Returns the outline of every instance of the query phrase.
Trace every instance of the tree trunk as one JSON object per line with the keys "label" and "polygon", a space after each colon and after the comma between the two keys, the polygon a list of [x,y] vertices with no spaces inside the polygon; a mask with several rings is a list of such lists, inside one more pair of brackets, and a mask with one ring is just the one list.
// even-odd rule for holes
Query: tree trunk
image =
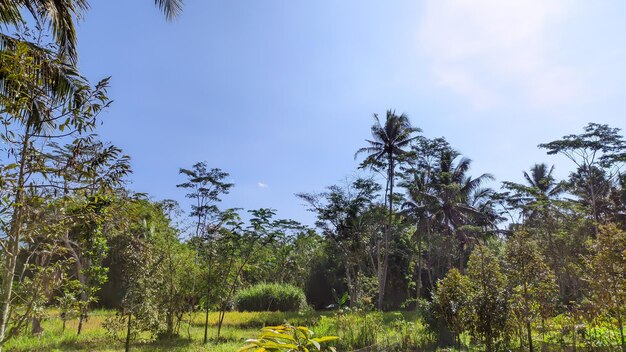
{"label": "tree trunk", "polygon": [[19,249],[19,245],[23,212],[23,203],[27,153],[30,139],[30,129],[31,119],[30,116],[27,122],[26,129],[20,155],[20,165],[16,187],[13,203],[13,212],[9,230],[5,253],[5,265],[2,277],[3,281],[3,288],[0,294],[0,352],[1,352],[6,338],[6,334],[11,306],[13,284]]}
{"label": "tree trunk", "polygon": [[532,330],[531,323],[529,319],[527,319],[526,324],[527,335],[529,347],[529,351],[531,352],[534,352],[532,336]]}
{"label": "tree trunk", "polygon": [[465,275],[465,259],[464,252],[463,243],[460,243],[458,248],[459,252],[459,270],[462,275]]}
{"label": "tree trunk", "polygon": [[77,335],[81,335],[83,323],[86,318],[87,318],[88,314],[88,298],[85,287],[86,281],[83,273],[82,272],[82,265],[80,264],[80,260],[76,259],[77,272],[78,270],[77,276],[81,285],[83,287],[80,294],[80,298],[81,304],[79,304],[80,310],[79,321],[77,331]]}
{"label": "tree trunk", "polygon": [[130,350],[131,330],[132,313],[129,312],[128,316],[127,327],[127,332],[125,344],[125,352],[129,352]]}
{"label": "tree trunk", "polygon": [[79,318],[77,330],[77,335],[80,335],[82,331],[82,329],[84,318],[84,314],[81,307],[81,314],[80,312]]}
{"label": "tree trunk", "polygon": [[576,324],[573,318],[572,320],[573,336],[572,341],[573,339],[573,351],[576,352],[577,350],[577,331]]}
{"label": "tree trunk", "polygon": [[[524,311],[526,323],[527,337],[528,338],[529,350],[530,352],[534,352],[533,348],[532,333],[532,327],[530,313],[529,295],[528,290],[528,286],[526,280],[524,279],[523,287],[524,297]],[[522,266],[522,275],[525,276],[526,272],[525,267],[526,267],[524,258],[521,262]]]}
{"label": "tree trunk", "polygon": [[389,188],[388,199],[388,221],[384,237],[384,254],[383,266],[379,286],[378,310],[382,310],[387,279],[389,259],[389,243],[391,235],[393,214],[393,197],[394,175],[394,164],[393,155],[388,155],[389,160],[388,181]]}
{"label": "tree trunk", "polygon": [[620,312],[621,307],[619,304],[617,307],[617,318],[620,335],[621,344],[621,348],[622,352],[626,352],[626,346],[624,332],[623,320],[622,316]]}
{"label": "tree trunk", "polygon": [[592,217],[593,215],[594,222],[593,226],[596,237],[597,237],[599,231],[598,226],[600,221],[598,212],[597,207],[596,191],[593,183],[591,170],[591,165],[587,165],[587,171],[588,175],[587,176],[588,184],[590,189],[591,195]]}
{"label": "tree trunk", "polygon": [[171,239],[168,235],[167,240],[167,254],[168,260],[169,278],[168,282],[169,286],[168,305],[166,314],[166,318],[167,336],[171,338],[174,334],[174,323],[175,319],[174,298],[175,287],[173,278],[175,274],[175,268],[173,267],[172,250],[172,246]]}
{"label": "tree trunk", "polygon": [[33,316],[31,322],[31,333],[36,336],[40,336],[43,334],[44,330],[41,324],[41,318]]}
{"label": "tree trunk", "polygon": [[421,276],[422,268],[422,236],[421,233],[418,237],[418,263],[417,267],[416,290],[416,299],[419,299],[421,295],[422,281],[422,274]]}
{"label": "tree trunk", "polygon": [[434,279],[433,281],[433,276],[432,259],[431,261],[429,257],[429,261],[431,262],[430,268],[427,269],[428,279],[430,290],[432,292],[434,292],[435,288]]}
{"label": "tree trunk", "polygon": [[221,309],[218,320],[218,325],[217,336],[218,342],[220,337],[222,324],[225,317],[226,307],[226,303],[224,302],[222,302],[221,307]]}
{"label": "tree trunk", "polygon": [[376,242],[377,262],[377,274],[378,278],[379,294],[377,305],[378,309],[381,310],[382,308],[382,304],[381,293],[383,289],[382,288],[382,282],[383,260],[383,256],[381,252],[381,240],[377,240]]}
{"label": "tree trunk", "polygon": [[205,345],[208,341],[208,329],[210,301],[209,302],[210,296],[210,283],[208,279],[207,281],[207,288],[206,299],[205,306],[206,304],[205,311],[205,316],[204,333],[204,337],[203,342]]}
{"label": "tree trunk", "polygon": [[354,308],[358,302],[358,296],[355,291],[355,284],[352,277],[350,270],[350,265],[348,260],[346,260],[345,263],[345,270],[348,289],[350,297],[350,308]]}

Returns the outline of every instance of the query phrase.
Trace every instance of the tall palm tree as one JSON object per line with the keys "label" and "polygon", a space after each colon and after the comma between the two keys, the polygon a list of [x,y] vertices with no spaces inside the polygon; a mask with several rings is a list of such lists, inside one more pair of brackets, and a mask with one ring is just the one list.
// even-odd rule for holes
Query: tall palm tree
{"label": "tall palm tree", "polygon": [[416,252],[417,252],[416,281],[415,299],[420,299],[422,284],[423,257],[422,254],[422,244],[425,237],[429,237],[431,228],[432,214],[432,204],[428,201],[433,199],[427,195],[432,192],[433,183],[431,181],[430,172],[425,170],[414,170],[411,181],[403,186],[407,188],[408,199],[402,206],[403,212],[415,221],[416,228],[413,236],[413,240],[417,245]]}
{"label": "tall palm tree", "polygon": [[[87,0],[0,0],[0,25],[5,25],[22,26],[25,21],[23,17],[24,10],[34,18],[36,22],[42,25],[50,25],[53,36],[60,48],[60,52],[68,56],[71,61],[75,63],[77,58],[76,47],[76,40],[75,19],[80,17],[89,8],[89,4]],[[179,14],[182,9],[182,0],[155,0],[155,5],[161,9],[168,20]]]}
{"label": "tall palm tree", "polygon": [[551,205],[551,202],[564,192],[564,184],[561,182],[557,182],[553,175],[554,170],[554,166],[549,167],[544,163],[532,165],[530,172],[523,171],[523,175],[527,183],[525,184],[510,182],[503,182],[503,187],[512,191],[514,193],[509,197],[509,201],[512,205],[522,209],[522,213],[527,219],[532,221],[538,216],[545,216],[547,211]]}
{"label": "tall palm tree", "polygon": [[391,234],[393,206],[393,192],[396,166],[403,161],[408,152],[407,149],[413,141],[417,138],[416,133],[421,132],[419,128],[412,127],[406,114],[396,115],[395,111],[389,110],[386,113],[386,119],[384,125],[381,124],[378,114],[374,114],[375,124],[371,127],[372,139],[365,140],[369,145],[358,150],[355,154],[355,160],[360,154],[367,153],[367,157],[361,164],[362,167],[368,166],[373,168],[382,167],[386,168],[387,179],[385,191],[386,201],[388,208],[388,222],[385,230],[384,239],[384,258],[382,266],[379,263],[379,287],[378,308],[382,310],[387,274],[389,255],[389,241]]}
{"label": "tall palm tree", "polygon": [[[455,166],[454,160],[460,155],[456,152],[449,150],[441,153],[441,158],[439,164],[439,173],[435,180],[434,193],[430,196],[436,204],[433,216],[442,227],[444,233],[448,235],[450,241],[456,240],[459,252],[459,267],[463,272],[464,264],[464,248],[470,239],[467,232],[460,229],[465,226],[482,226],[489,218],[489,214],[485,214],[485,208],[480,206],[484,204],[484,198],[489,196],[489,190],[482,187],[484,183],[495,178],[490,174],[483,174],[475,178],[467,175],[472,161],[467,158],[461,158]],[[451,252],[448,256],[449,266],[451,266]]]}

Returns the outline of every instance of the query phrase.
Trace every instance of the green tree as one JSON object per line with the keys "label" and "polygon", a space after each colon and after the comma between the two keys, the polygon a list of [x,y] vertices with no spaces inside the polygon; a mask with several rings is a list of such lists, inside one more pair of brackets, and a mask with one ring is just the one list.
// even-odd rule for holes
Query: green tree
{"label": "green tree", "polygon": [[513,192],[509,199],[513,206],[521,209],[523,214],[528,221],[532,222],[536,220],[545,221],[547,216],[553,205],[553,202],[565,191],[563,182],[557,182],[553,176],[554,166],[550,167],[543,163],[537,164],[530,168],[530,173],[525,171],[523,174],[527,184],[522,184],[511,182],[503,182],[503,186],[507,189]]}
{"label": "green tree", "polygon": [[303,289],[308,281],[311,271],[312,264],[320,254],[322,242],[322,237],[313,230],[293,220],[278,219],[271,222],[268,229],[271,239],[264,247],[259,246],[255,251],[255,256],[264,257],[263,261],[256,261],[246,269],[243,275],[251,282],[270,282],[291,284]]}
{"label": "green tree", "polygon": [[502,273],[498,259],[493,251],[487,247],[479,244],[471,253],[468,264],[469,294],[469,305],[470,309],[469,320],[470,331],[475,339],[482,341],[487,351],[495,351],[503,343],[502,339],[505,335],[507,321],[509,317],[509,306],[505,275]]}
{"label": "green tree", "polygon": [[350,300],[350,307],[362,306],[366,304],[365,280],[371,275],[370,271],[375,270],[370,263],[375,262],[374,255],[381,265],[381,257],[371,253],[373,248],[379,248],[379,242],[377,238],[380,216],[380,207],[376,201],[380,186],[370,179],[358,179],[345,186],[334,185],[327,187],[327,191],[318,194],[310,193],[301,193],[296,195],[308,204],[309,210],[317,214],[317,227],[322,231],[322,235],[329,240],[339,252]]}
{"label": "green tree", "polygon": [[390,110],[386,111],[386,119],[383,126],[377,114],[374,114],[375,122],[371,129],[372,140],[365,140],[369,145],[358,150],[355,154],[355,158],[362,153],[366,153],[368,157],[362,162],[361,167],[386,168],[386,183],[385,192],[388,211],[388,218],[383,241],[381,251],[384,259],[380,261],[378,272],[379,286],[378,309],[382,310],[388,271],[390,250],[389,245],[392,230],[394,186],[396,167],[406,159],[410,145],[417,138],[416,133],[421,132],[421,130],[412,126],[406,114],[396,115],[395,111]]}
{"label": "green tree", "polygon": [[[417,257],[415,265],[415,277],[416,299],[419,299],[423,285],[423,273],[425,266],[429,277],[433,276],[434,263],[424,263],[424,257],[429,253],[428,249],[437,247],[433,243],[438,234],[437,221],[434,216],[438,208],[438,203],[435,194],[436,190],[438,169],[441,153],[451,148],[444,138],[429,139],[420,136],[413,144],[408,165],[401,175],[403,182],[399,185],[405,188],[407,193],[407,200],[402,206],[402,213],[408,217],[409,221],[413,221],[415,225],[415,230],[412,236],[413,249]],[[434,284],[431,280],[431,290],[434,290]],[[428,256],[430,260],[434,256]]]}
{"label": "green tree", "polygon": [[[523,231],[518,231],[506,242],[505,267],[506,275],[511,294],[510,304],[512,312],[517,319],[526,329],[526,340],[530,351],[534,351],[532,335],[532,323],[539,318],[543,318],[545,313],[554,308],[558,297],[558,288],[553,274],[546,264],[545,259],[540,253],[537,243],[531,239],[528,233]],[[520,343],[522,341],[520,333]]]}
{"label": "green tree", "polygon": [[225,181],[230,175],[218,168],[208,169],[206,162],[198,162],[190,169],[180,168],[179,173],[187,177],[186,182],[177,185],[178,188],[182,188],[188,191],[186,197],[192,199],[194,203],[191,207],[190,217],[195,218],[195,231],[192,236],[200,237],[210,231],[212,226],[211,222],[219,212],[216,204],[221,202],[221,196],[229,193],[234,184]]}
{"label": "green tree", "polygon": [[589,123],[581,134],[565,136],[561,139],[539,145],[540,148],[546,149],[549,155],[560,154],[571,160],[576,166],[581,182],[585,184],[589,195],[589,210],[591,217],[597,224],[601,224],[601,211],[599,206],[604,194],[608,193],[607,183],[596,183],[598,172],[605,173],[606,180],[614,180],[620,176],[619,170],[626,158],[626,142],[620,134],[620,129],[611,127],[605,124]]}
{"label": "green tree", "polygon": [[[483,202],[483,198],[489,198],[491,190],[482,187],[485,182],[493,180],[493,176],[489,174],[483,174],[478,177],[474,178],[467,174],[471,165],[471,160],[467,158],[461,158],[455,165],[454,160],[459,157],[458,152],[450,149],[442,151],[438,165],[438,171],[433,184],[434,193],[429,196],[434,202],[433,213],[432,217],[438,222],[442,229],[443,233],[447,235],[448,265],[452,267],[451,261],[454,248],[450,246],[456,241],[456,249],[459,255],[458,262],[461,273],[464,273],[465,259],[465,252],[472,238],[473,227],[481,224],[493,228],[495,224],[496,217],[492,213],[488,202]],[[481,203],[487,207],[477,206]]]}
{"label": "green tree", "polygon": [[271,229],[272,218],[275,214],[275,210],[262,208],[248,211],[251,217],[247,225],[235,210],[230,209],[222,213],[222,225],[209,244],[217,255],[217,259],[213,265],[213,270],[210,274],[214,279],[219,280],[216,295],[219,299],[219,311],[217,329],[217,336],[219,340],[223,321],[238,288],[242,286],[242,275],[248,265],[254,260],[264,260],[255,255],[259,246],[265,246],[273,240]]}
{"label": "green tree", "polygon": [[437,282],[436,292],[433,297],[433,303],[438,316],[443,319],[452,332],[456,335],[457,346],[460,351],[460,335],[466,328],[468,324],[469,296],[470,286],[469,279],[463,275],[456,269],[452,268],[445,277]]}
{"label": "green tree", "polygon": [[169,281],[176,272],[168,271],[168,265],[172,264],[167,248],[175,238],[175,234],[161,205],[147,200],[140,195],[135,197],[120,197],[118,201],[117,219],[114,229],[108,230],[116,235],[111,241],[111,255],[118,268],[109,275],[117,275],[120,282],[121,303],[118,309],[118,315],[107,321],[107,328],[113,335],[125,325],[125,349],[129,351],[132,340],[141,332],[146,331],[155,337],[168,332],[168,314],[175,314],[175,308],[170,306],[171,300],[169,294],[177,294],[169,291],[172,287]]}
{"label": "green tree", "polygon": [[626,350],[626,343],[624,333],[624,317],[626,313],[626,232],[613,224],[600,225],[597,238],[588,243],[590,253],[586,257],[587,269],[585,273],[585,278],[591,287],[592,295],[592,301],[606,314],[615,320],[619,333],[622,352]]}
{"label": "green tree", "polygon": [[196,247],[196,250],[202,252],[205,257],[207,265],[207,275],[205,303],[205,320],[204,343],[206,344],[208,340],[208,319],[210,307],[211,291],[212,284],[208,281],[211,277],[210,272],[213,269],[209,266],[214,262],[214,253],[211,249],[211,237],[219,230],[224,219],[217,206],[217,203],[221,202],[221,196],[228,193],[234,185],[225,181],[230,175],[218,168],[208,169],[206,162],[198,162],[189,169],[180,168],[179,173],[187,177],[187,181],[177,185],[177,187],[188,190],[186,197],[192,199],[195,203],[191,205],[191,211],[190,216],[195,219],[194,230],[192,241]]}
{"label": "green tree", "polygon": [[165,323],[165,329],[160,335],[170,337],[178,335],[184,315],[197,294],[194,282],[196,276],[201,276],[201,269],[196,263],[197,252],[180,239],[180,230],[173,225],[173,216],[180,211],[176,202],[171,200],[166,200],[156,204],[168,221],[163,223],[162,230],[156,233],[153,243],[160,259],[160,268],[158,277],[164,289],[158,297],[159,311],[164,315]]}
{"label": "green tree", "polygon": [[[2,232],[8,236],[1,242],[5,264],[2,270],[2,289],[0,293],[0,347],[5,342],[13,297],[13,285],[16,266],[23,239],[24,222],[28,211],[26,190],[33,189],[52,193],[56,190],[63,190],[64,179],[72,172],[76,175],[82,175],[96,184],[107,177],[92,177],[94,169],[80,163],[80,157],[86,155],[89,148],[72,148],[72,158],[66,159],[67,163],[60,162],[56,141],[66,141],[74,147],[92,143],[94,137],[88,135],[96,128],[99,113],[109,105],[106,93],[108,83],[106,79],[91,87],[88,82],[62,63],[52,52],[44,61],[36,60],[30,47],[21,43],[14,51],[2,52],[0,56],[0,75],[3,79],[0,88],[0,121],[4,127],[0,136],[3,141],[2,177],[4,184],[2,201],[3,211]],[[51,65],[57,67],[63,74],[63,79],[47,80],[45,73]]]}

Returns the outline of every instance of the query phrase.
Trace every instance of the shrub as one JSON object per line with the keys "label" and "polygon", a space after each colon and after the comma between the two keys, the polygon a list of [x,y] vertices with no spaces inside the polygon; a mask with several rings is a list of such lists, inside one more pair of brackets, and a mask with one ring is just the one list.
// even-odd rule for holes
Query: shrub
{"label": "shrub", "polygon": [[[437,326],[436,330],[439,334],[439,341],[443,344],[450,344],[450,332],[454,333],[460,349],[460,334],[465,330],[469,311],[467,294],[469,290],[469,279],[460,273],[456,268],[449,270],[445,277],[437,282],[436,291],[433,296],[433,306],[437,319],[433,327]],[[441,319],[448,329],[443,329],[439,325]]]}
{"label": "shrub", "polygon": [[306,299],[303,291],[299,288],[292,285],[284,284],[258,284],[239,291],[235,299],[236,307],[238,311],[298,311],[306,307]]}

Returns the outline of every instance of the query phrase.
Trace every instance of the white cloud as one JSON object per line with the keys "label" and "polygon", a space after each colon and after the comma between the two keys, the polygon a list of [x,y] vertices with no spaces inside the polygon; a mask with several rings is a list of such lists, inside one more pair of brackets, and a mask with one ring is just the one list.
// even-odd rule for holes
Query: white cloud
{"label": "white cloud", "polygon": [[559,45],[556,34],[561,21],[568,13],[571,3],[566,0],[427,0],[419,30],[420,46],[432,62],[432,70],[437,83],[467,98],[476,108],[485,108],[500,104],[508,98],[520,96],[533,105],[556,105],[575,101],[581,94],[580,78],[574,69],[565,64],[553,54],[558,52]]}
{"label": "white cloud", "polygon": [[267,184],[262,182],[258,182],[257,185],[258,187],[263,188],[268,188],[268,185]]}

